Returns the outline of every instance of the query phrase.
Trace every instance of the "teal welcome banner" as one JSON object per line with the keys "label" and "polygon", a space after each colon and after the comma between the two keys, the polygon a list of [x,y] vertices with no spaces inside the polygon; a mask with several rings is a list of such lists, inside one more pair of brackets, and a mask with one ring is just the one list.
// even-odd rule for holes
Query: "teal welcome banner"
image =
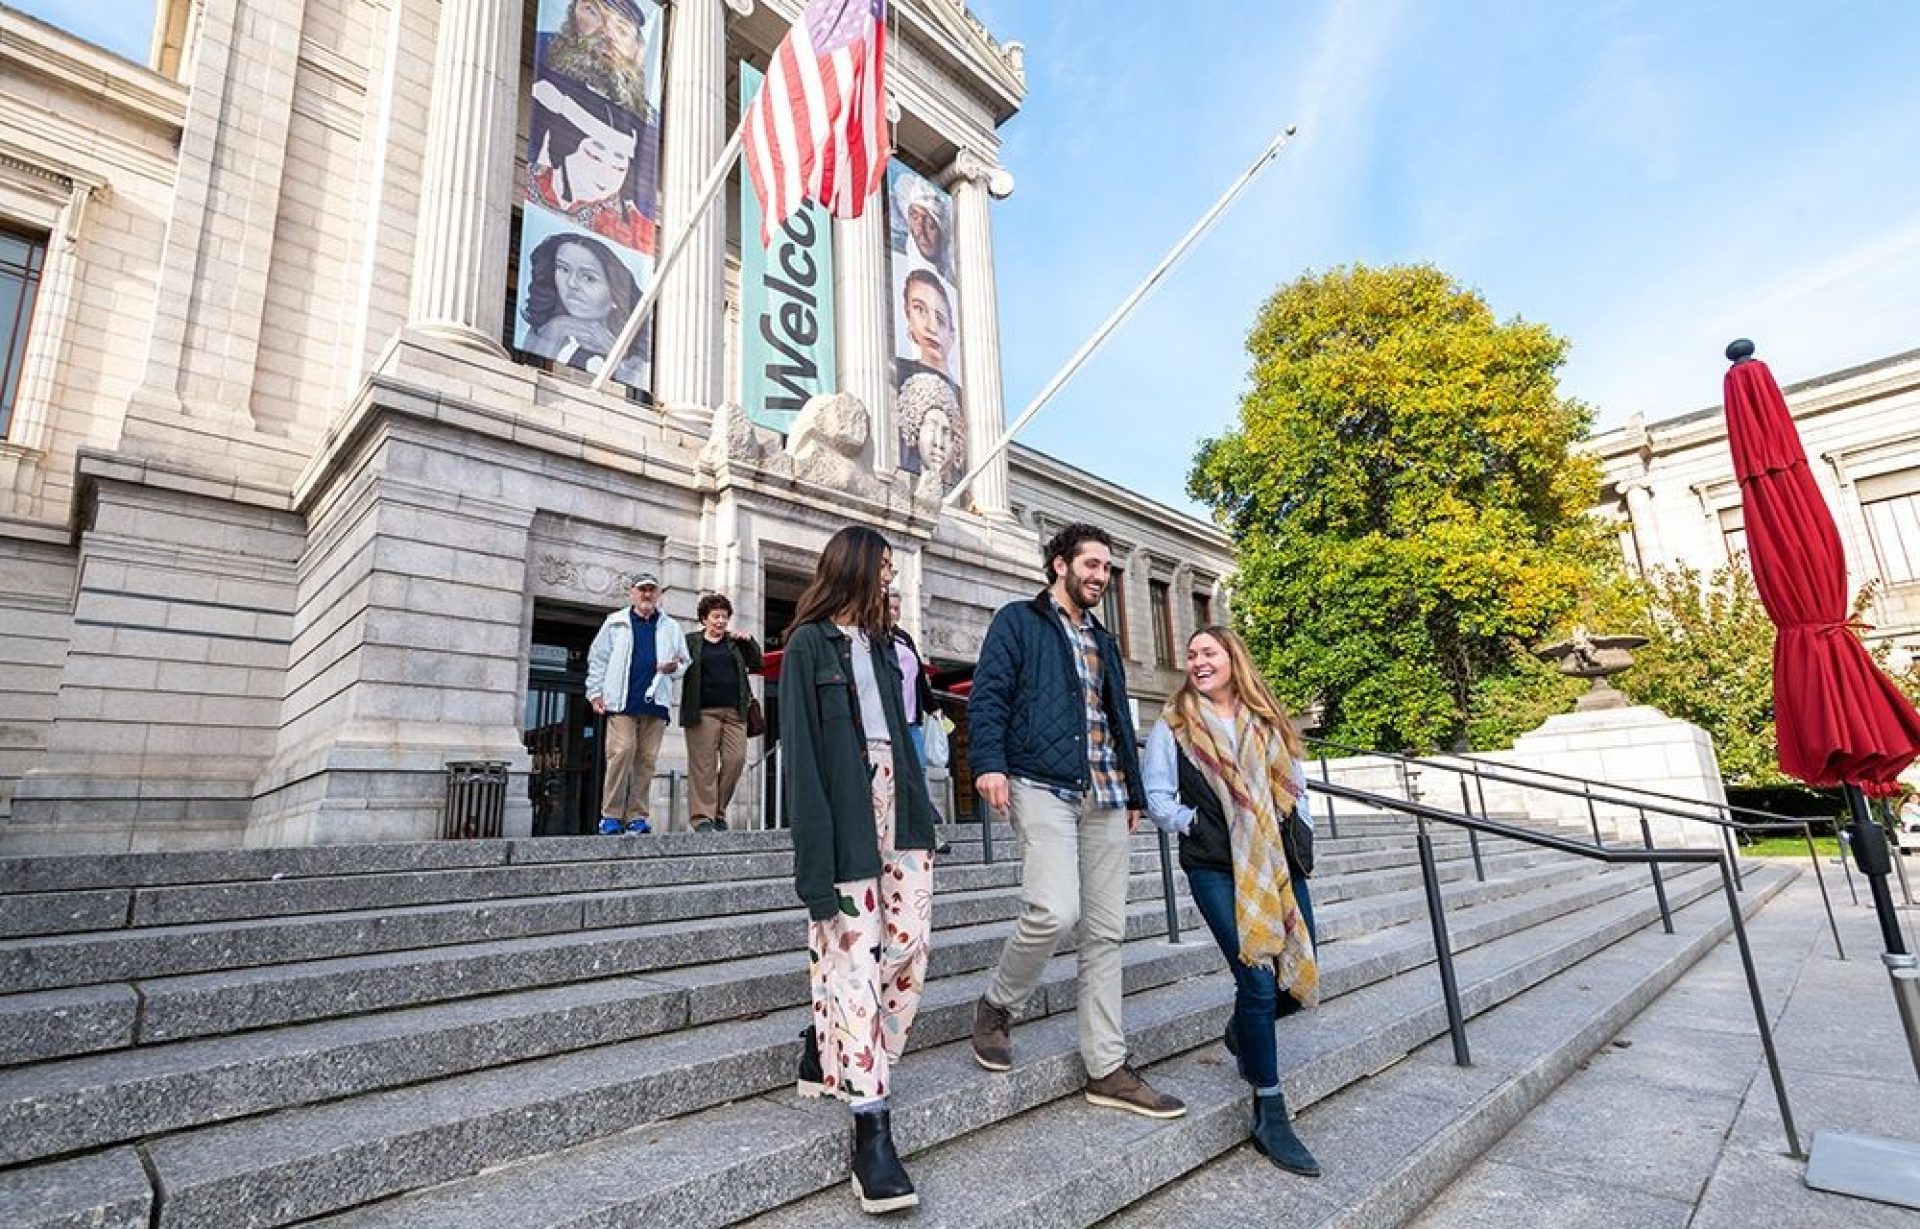
{"label": "teal welcome banner", "polygon": [[[742,407],[750,421],[785,434],[807,398],[837,388],[831,220],[821,207],[809,201],[774,232],[771,245],[763,249],[758,240],[762,216],[749,177],[741,174],[741,296]],[[744,62],[741,66],[741,104],[744,111],[759,88],[763,74]]]}

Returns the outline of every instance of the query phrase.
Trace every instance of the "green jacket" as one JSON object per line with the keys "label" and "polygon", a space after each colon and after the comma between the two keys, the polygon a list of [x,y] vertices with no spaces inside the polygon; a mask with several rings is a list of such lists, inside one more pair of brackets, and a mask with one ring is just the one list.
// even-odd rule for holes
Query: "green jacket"
{"label": "green jacket", "polygon": [[[780,734],[785,782],[785,809],[792,831],[796,891],[814,920],[830,920],[840,908],[836,884],[878,878],[881,868],[871,795],[872,776],[859,723],[852,668],[853,641],[830,622],[818,621],[797,627],[787,640],[780,676]],[[895,778],[896,849],[934,849],[934,810],[904,719],[900,667],[891,640],[883,637],[870,645],[890,737]]]}
{"label": "green jacket", "polygon": [[[681,692],[679,724],[687,729],[700,725],[701,659],[705,639],[704,631],[695,631],[685,636],[690,662],[681,678]],[[761,649],[751,637],[729,640],[740,682],[740,696],[736,707],[743,721],[752,695],[748,678],[749,672],[761,670],[763,662]]]}

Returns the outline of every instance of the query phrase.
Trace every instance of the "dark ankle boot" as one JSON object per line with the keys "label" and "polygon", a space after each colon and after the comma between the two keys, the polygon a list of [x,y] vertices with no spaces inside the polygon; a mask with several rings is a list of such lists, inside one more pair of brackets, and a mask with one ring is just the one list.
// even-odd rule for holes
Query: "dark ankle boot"
{"label": "dark ankle boot", "polygon": [[796,1090],[800,1096],[817,1098],[825,1094],[824,1076],[818,1048],[816,1029],[810,1025],[800,1035],[803,1042],[803,1048],[799,1059]]}
{"label": "dark ankle boot", "polygon": [[864,1212],[879,1214],[916,1207],[920,1201],[896,1151],[891,1133],[889,1110],[854,1113],[855,1136],[852,1163],[852,1186]]}
{"label": "dark ankle boot", "polygon": [[1291,1127],[1283,1094],[1277,1092],[1269,1095],[1255,1094],[1251,1132],[1254,1147],[1281,1168],[1306,1177],[1318,1177],[1322,1173],[1319,1164]]}

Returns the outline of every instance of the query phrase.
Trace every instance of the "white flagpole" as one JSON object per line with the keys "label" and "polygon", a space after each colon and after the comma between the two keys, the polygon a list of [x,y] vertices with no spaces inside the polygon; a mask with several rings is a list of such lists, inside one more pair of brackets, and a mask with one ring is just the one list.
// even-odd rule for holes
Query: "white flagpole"
{"label": "white flagpole", "polygon": [[975,463],[943,501],[943,506],[953,506],[993,460],[1074,375],[1135,308],[1200,239],[1296,133],[1296,126],[1290,125],[1275,138],[1203,216],[1039,392],[1004,433],[1000,440]]}
{"label": "white flagpole", "polygon": [[662,291],[669,273],[695,232],[708,209],[719,194],[734,163],[740,156],[745,121],[743,117],[702,186],[689,218],[679,229],[654,269],[648,287],[620,330],[601,368],[589,386],[594,392],[603,389],[631,345],[640,326],[652,311]]}

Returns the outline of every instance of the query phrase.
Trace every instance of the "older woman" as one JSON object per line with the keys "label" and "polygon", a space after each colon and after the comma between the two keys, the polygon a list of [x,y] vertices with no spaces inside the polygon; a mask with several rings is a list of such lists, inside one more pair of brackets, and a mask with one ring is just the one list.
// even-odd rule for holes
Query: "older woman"
{"label": "older woman", "polygon": [[1241,639],[1229,629],[1218,625],[1201,628],[1188,641],[1185,678],[1149,737],[1141,770],[1150,816],[1157,826],[1180,835],[1180,859],[1195,901],[1232,970],[1237,993],[1225,1040],[1254,1092],[1251,1130],[1255,1147],[1283,1169],[1310,1177],[1320,1175],[1319,1164],[1291,1128],[1280,1080],[1274,1029],[1277,1017],[1318,1003],[1319,985],[1310,900],[1305,875],[1311,851],[1299,847],[1311,828],[1288,840],[1289,819],[1298,807],[1309,816],[1301,743],[1287,714],[1258,674]]}
{"label": "older woman", "polygon": [[689,763],[692,830],[699,832],[728,830],[726,815],[745,762],[747,738],[746,718],[752,695],[748,676],[762,667],[762,651],[751,636],[729,629],[734,607],[725,595],[714,593],[701,597],[696,611],[701,628],[686,635],[689,665],[683,683],[679,720],[685,734]]}

